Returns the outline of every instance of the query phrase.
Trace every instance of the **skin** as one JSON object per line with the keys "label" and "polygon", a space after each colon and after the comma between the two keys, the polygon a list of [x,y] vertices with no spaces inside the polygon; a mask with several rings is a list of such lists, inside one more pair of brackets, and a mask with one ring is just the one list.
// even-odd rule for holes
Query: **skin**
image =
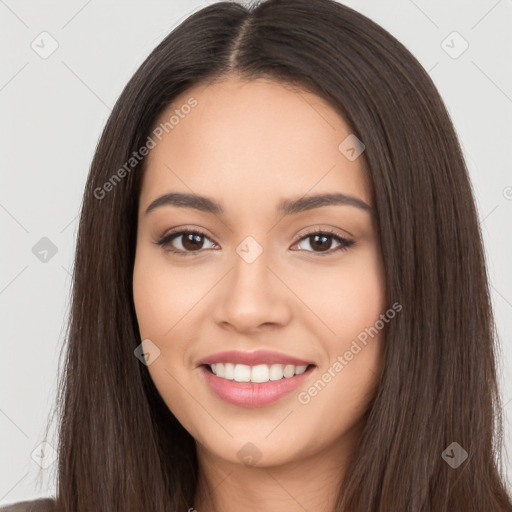
{"label": "skin", "polygon": [[[319,96],[267,79],[247,81],[231,76],[221,82],[197,85],[180,95],[155,124],[165,120],[192,96],[198,103],[148,154],[139,204],[137,244],[133,278],[133,292],[141,339],[150,339],[161,353],[147,368],[165,403],[196,441],[201,481],[193,506],[196,510],[310,512],[333,510],[344,469],[363,426],[361,419],[374,395],[382,364],[383,337],[380,331],[338,374],[332,370],[333,363],[349,349],[354,339],[386,311],[384,274],[375,217],[365,210],[349,205],[331,205],[283,217],[275,211],[280,199],[295,199],[309,194],[341,192],[355,197],[372,206],[372,192],[363,156],[350,162],[337,147],[352,131],[336,111]],[[275,402],[262,407],[242,407],[226,403],[207,386],[197,365],[199,358],[230,349],[246,351],[269,349],[310,361],[318,365],[303,386]],[[169,204],[144,213],[151,201],[168,192],[198,193],[220,202],[226,211],[221,216]],[[179,227],[196,229],[205,233],[190,256],[176,255],[155,244],[165,233]],[[311,387],[330,367],[335,376],[307,405],[298,402],[298,393]],[[246,236],[252,236],[264,251],[249,264],[235,250]],[[318,246],[310,235],[326,229],[335,230],[337,235],[356,242],[345,251],[337,250],[342,245],[331,237]],[[262,455],[255,465],[246,465],[236,454],[251,441]],[[180,252],[193,251],[182,235],[167,244]]]}

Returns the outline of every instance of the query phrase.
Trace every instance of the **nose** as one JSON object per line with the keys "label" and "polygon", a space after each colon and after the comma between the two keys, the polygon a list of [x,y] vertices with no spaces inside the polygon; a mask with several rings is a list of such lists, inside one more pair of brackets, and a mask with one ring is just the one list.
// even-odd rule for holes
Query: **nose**
{"label": "nose", "polygon": [[285,326],[290,320],[291,316],[290,291],[276,275],[265,251],[254,261],[249,262],[235,254],[233,261],[233,267],[220,284],[213,312],[215,322],[225,329],[231,329],[241,333],[256,333]]}

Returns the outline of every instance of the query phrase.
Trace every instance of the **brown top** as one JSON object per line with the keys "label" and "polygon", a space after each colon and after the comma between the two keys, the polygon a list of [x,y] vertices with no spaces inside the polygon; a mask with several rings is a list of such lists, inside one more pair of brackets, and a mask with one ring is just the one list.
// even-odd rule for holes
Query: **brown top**
{"label": "brown top", "polygon": [[34,500],[26,501],[14,503],[9,505],[4,505],[0,506],[0,512],[53,512],[55,500],[51,498],[42,498]]}

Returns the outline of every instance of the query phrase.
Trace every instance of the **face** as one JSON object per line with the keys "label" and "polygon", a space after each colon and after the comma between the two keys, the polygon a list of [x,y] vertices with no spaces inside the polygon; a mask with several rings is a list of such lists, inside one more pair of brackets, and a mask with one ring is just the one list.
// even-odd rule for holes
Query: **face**
{"label": "face", "polygon": [[[260,466],[271,466],[347,445],[373,395],[381,367],[382,341],[382,319],[386,312],[384,275],[370,186],[362,154],[349,150],[351,130],[337,112],[318,96],[271,80],[242,81],[232,78],[217,83],[197,85],[179,96],[155,124],[168,122],[173,114],[172,128],[160,129],[147,158],[139,204],[137,244],[133,278],[134,302],[143,346],[150,358],[147,369],[165,403],[196,441],[205,457],[243,464],[252,456]],[[282,356],[282,366],[267,353],[261,360],[236,368],[234,355],[223,366],[225,377],[216,376],[200,362],[215,360],[217,352],[238,351],[244,356],[267,350]],[[350,196],[348,202],[308,201],[313,195]],[[194,202],[181,196],[153,203],[165,194],[191,194],[208,198]],[[248,375],[268,383],[236,382],[230,379],[247,380]],[[286,376],[286,366],[299,373],[307,367],[303,374]],[[293,357],[305,364],[289,365]]]}

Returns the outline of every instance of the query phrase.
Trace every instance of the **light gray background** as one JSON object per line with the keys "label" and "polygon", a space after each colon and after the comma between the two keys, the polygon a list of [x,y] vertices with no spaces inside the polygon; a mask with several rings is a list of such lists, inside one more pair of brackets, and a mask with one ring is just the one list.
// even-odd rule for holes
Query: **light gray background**
{"label": "light gray background", "polygon": [[[69,301],[70,280],[79,209],[88,169],[101,130],[122,88],[153,48],[190,13],[208,4],[204,1],[116,1],[111,0],[47,1],[0,0],[0,139],[1,143],[0,202],[1,249],[0,282],[1,346],[0,377],[0,504],[54,494],[56,463],[43,471],[31,456],[43,440],[44,428],[55,399],[57,371]],[[504,408],[507,467],[510,481],[512,436],[512,271],[510,266],[512,201],[512,132],[510,118],[512,111],[512,4],[511,0],[451,1],[401,0],[356,0],[344,2],[383,26],[408,47],[430,73],[446,103],[463,146],[475,192],[486,248],[496,319],[502,347],[500,377]],[[59,251],[44,264],[32,253],[32,248],[42,237],[48,237]],[[49,49],[49,40],[43,43],[38,35],[47,30],[60,46],[45,60],[31,48],[32,41]],[[460,51],[465,43],[451,33],[456,30],[470,46],[457,58],[451,57]]]}

